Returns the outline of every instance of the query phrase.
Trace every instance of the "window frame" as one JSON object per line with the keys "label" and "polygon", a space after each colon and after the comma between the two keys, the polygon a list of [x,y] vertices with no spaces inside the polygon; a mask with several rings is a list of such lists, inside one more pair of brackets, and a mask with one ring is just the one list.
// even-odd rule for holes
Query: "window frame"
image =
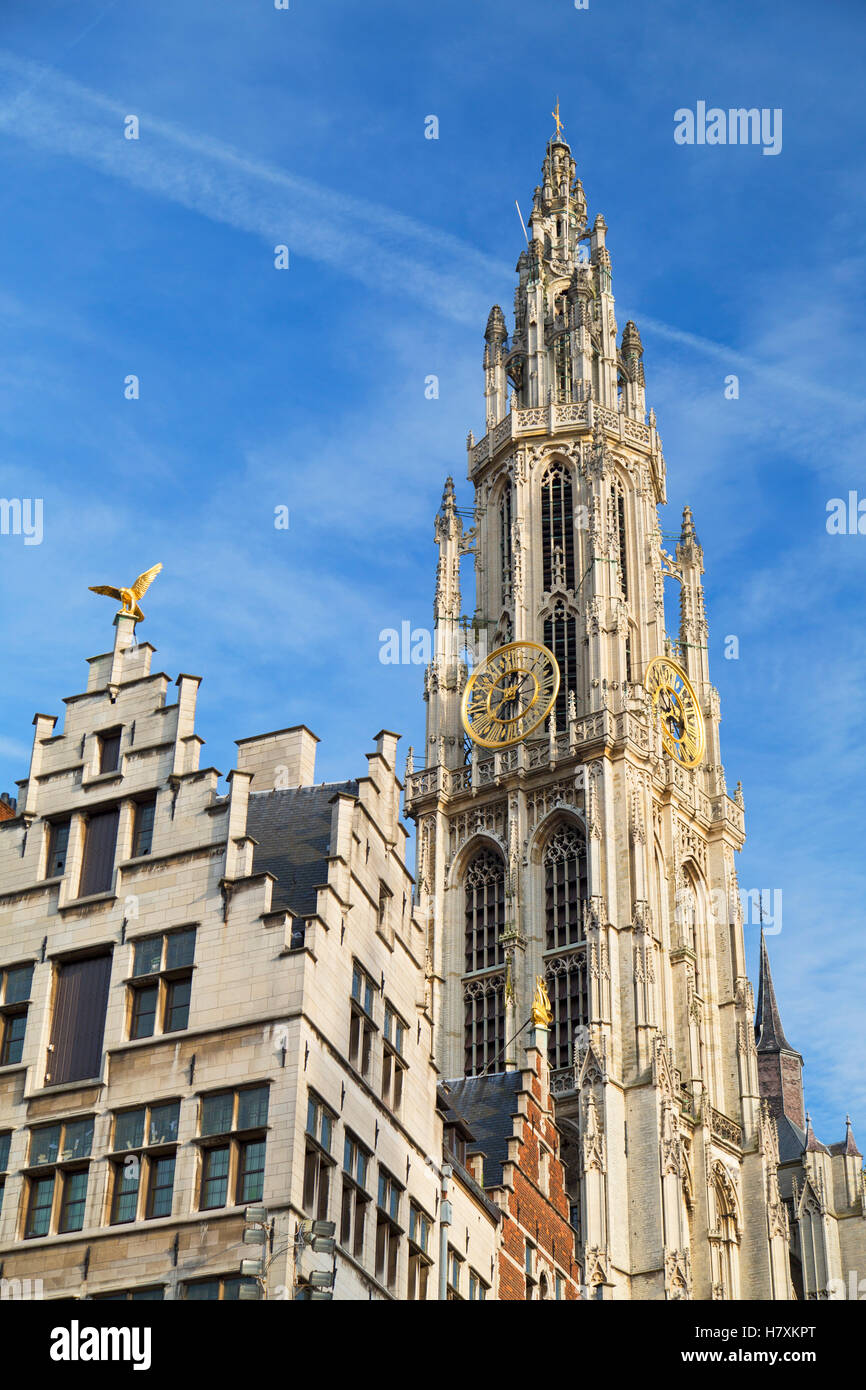
{"label": "window frame", "polygon": [[98,775],[120,774],[121,768],[121,750],[123,735],[123,726],[119,725],[97,732]]}
{"label": "window frame", "polygon": [[[157,798],[155,794],[150,797],[134,801],[131,847],[131,858],[137,858],[146,857],[152,855],[153,840],[155,825],[155,815]],[[149,811],[151,814],[149,826],[142,824],[142,816]],[[141,848],[140,839],[148,836],[146,849]]]}
{"label": "window frame", "polygon": [[[243,1198],[243,1183],[249,1171],[244,1167],[248,1145],[261,1143],[265,1146],[262,1156],[261,1179],[261,1185],[264,1190],[267,1160],[268,1113],[270,1104],[270,1082],[259,1081],[246,1085],[222,1088],[198,1094],[198,1133],[194,1141],[199,1150],[199,1172],[197,1186],[197,1209],[201,1211],[216,1210],[226,1207],[239,1206],[260,1198]],[[228,1127],[202,1132],[204,1120],[205,1102],[226,1096],[231,1097]],[[256,1124],[241,1126],[242,1097],[253,1092],[264,1092],[266,1096],[264,1115]],[[205,1193],[208,1183],[224,1180],[224,1201],[205,1203]],[[221,1152],[227,1153],[226,1173],[211,1175],[209,1170],[214,1160],[212,1155]]]}
{"label": "window frame", "polygon": [[[66,816],[47,822],[47,841],[44,879],[61,878],[65,876],[69,850],[69,841],[71,833],[71,816]],[[59,833],[65,832],[61,867],[57,870],[52,861],[58,857],[56,841]]]}
{"label": "window frame", "polygon": [[[66,1117],[49,1123],[28,1126],[28,1164],[24,1171],[25,1199],[23,1203],[23,1221],[22,1240],[35,1240],[61,1234],[76,1234],[85,1228],[94,1132],[94,1115]],[[34,1161],[34,1145],[39,1134],[55,1130],[57,1134],[56,1143],[49,1143],[48,1151],[54,1150],[54,1156]],[[70,1147],[67,1130],[82,1126],[82,1137],[87,1143],[79,1153],[77,1143]],[[46,1229],[30,1230],[36,1210],[47,1212]],[[68,1225],[66,1215],[72,1206],[81,1206],[81,1225]],[[73,1199],[69,1195],[70,1185],[82,1175],[84,1179],[84,1194]],[[40,1190],[48,1191],[49,1201],[37,1203],[34,1199],[40,1194]]]}
{"label": "window frame", "polygon": [[[161,932],[149,933],[127,939],[133,951],[130,973],[126,981],[128,993],[127,1006],[127,1036],[131,1042],[188,1030],[193,977],[196,968],[195,953],[198,942],[198,924],[187,924]],[[136,972],[136,954],[147,942],[161,942],[157,968]],[[172,942],[190,936],[192,943],[189,959],[179,964],[168,965]],[[141,999],[154,995],[153,1027],[151,1032],[141,1032],[136,1023],[142,1017],[151,1017],[151,1010],[141,1010]],[[176,1005],[173,997],[179,988],[188,989],[190,997]],[[182,1012],[183,1022],[174,1026],[168,1025],[175,1010]]]}
{"label": "window frame", "polygon": [[[32,999],[32,985],[35,962],[25,961],[0,968],[0,1031],[0,1066],[21,1066],[26,1036],[27,1019]],[[24,971],[29,969],[30,973],[26,995],[8,1000],[9,975],[15,973]],[[23,1027],[19,1037],[12,1037],[15,1023],[19,1020],[23,1020]],[[18,1045],[18,1055],[13,1057],[9,1055],[13,1045]]]}
{"label": "window frame", "polygon": [[[108,1199],[107,1225],[125,1225],[172,1214],[174,1202],[174,1182],[176,1175],[176,1166],[172,1173],[170,1209],[168,1213],[154,1213],[152,1196],[154,1175],[160,1163],[170,1160],[176,1165],[181,1099],[168,1097],[141,1105],[112,1112],[111,1149],[108,1155],[111,1172]],[[131,1193],[122,1193],[119,1187],[127,1160],[132,1156],[138,1164],[135,1191],[134,1214],[129,1217],[120,1217],[116,1214],[118,1199]],[[125,1119],[140,1114],[142,1118],[140,1142],[118,1147],[118,1124]],[[166,1139],[153,1139],[155,1113],[173,1106],[176,1111],[173,1136]],[[162,1183],[157,1190],[164,1191],[170,1185]]]}

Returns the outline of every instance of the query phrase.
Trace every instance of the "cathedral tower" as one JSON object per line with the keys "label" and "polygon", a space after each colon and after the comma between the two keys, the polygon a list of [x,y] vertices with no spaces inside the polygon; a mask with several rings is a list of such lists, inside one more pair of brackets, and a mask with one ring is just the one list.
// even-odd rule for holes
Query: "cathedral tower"
{"label": "cathedral tower", "polygon": [[[475,492],[474,525],[465,528],[449,478],[434,531],[439,554],[435,607],[436,641],[425,681],[427,720],[424,766],[407,768],[407,810],[417,823],[419,895],[426,931],[438,1061],[445,1077],[504,1072],[519,1066],[536,975],[545,977],[553,1008],[549,1057],[570,1174],[570,1196],[586,1283],[596,1298],[787,1298],[786,1215],[775,1183],[774,1124],[760,1098],[751,988],[747,976],[734,855],[745,839],[742,796],[728,794],[719,748],[719,698],[710,681],[701,548],[689,507],[677,538],[662,535],[657,508],[666,501],[664,457],[653,411],[646,412],[642,340],[634,323],[617,326],[605,219],[591,220],[570,148],[559,135],[548,143],[518,270],[512,333],[498,305],[489,314],[483,351],[487,433],[468,442],[468,475]],[[561,685],[549,719],[522,741],[491,751],[467,740],[461,719],[461,698],[473,661],[512,642],[538,642],[555,654]],[[706,749],[693,770],[667,752],[644,676],[659,656],[675,662],[687,676],[702,713]],[[461,630],[460,559],[471,551],[475,567],[475,618]],[[680,586],[680,632],[665,634],[664,578]]]}

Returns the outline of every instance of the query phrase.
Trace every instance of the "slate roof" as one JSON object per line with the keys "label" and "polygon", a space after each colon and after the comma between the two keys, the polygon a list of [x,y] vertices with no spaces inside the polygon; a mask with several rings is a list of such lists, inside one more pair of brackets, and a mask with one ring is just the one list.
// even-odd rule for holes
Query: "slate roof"
{"label": "slate roof", "polygon": [[522,1075],[518,1070],[487,1075],[461,1078],[445,1082],[451,1107],[465,1118],[476,1140],[467,1147],[468,1152],[484,1153],[484,1189],[500,1186],[503,1180],[503,1162],[508,1158],[508,1141],[513,1137],[514,1129],[513,1117],[518,1111],[517,1096],[522,1084]]}
{"label": "slate roof", "polygon": [[327,860],[330,850],[332,799],[340,793],[358,796],[358,781],[352,781],[250,793],[246,832],[257,841],[254,851],[253,872],[271,872],[277,879],[273,889],[272,910],[287,910],[299,918],[315,914],[317,902],[316,888],[327,881]]}
{"label": "slate roof", "polygon": [[776,1116],[779,1144],[779,1157],[782,1164],[800,1160],[806,1148],[807,1133],[797,1125],[784,1114]]}

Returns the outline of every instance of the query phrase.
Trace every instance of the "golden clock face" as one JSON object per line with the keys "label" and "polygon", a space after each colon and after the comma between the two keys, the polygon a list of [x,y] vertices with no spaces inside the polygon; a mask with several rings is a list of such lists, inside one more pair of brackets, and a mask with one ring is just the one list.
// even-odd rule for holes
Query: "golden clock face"
{"label": "golden clock face", "polygon": [[499,648],[486,658],[473,673],[464,692],[461,711],[464,728],[475,743],[487,748],[502,748],[519,742],[532,733],[550,713],[559,692],[560,674],[554,654],[542,645],[531,642],[514,642]]}
{"label": "golden clock face", "polygon": [[705,750],[705,726],[697,697],[684,671],[669,658],[658,656],[650,662],[644,678],[644,685],[651,699],[654,712],[658,715],[664,748],[683,768],[694,768],[702,761]]}

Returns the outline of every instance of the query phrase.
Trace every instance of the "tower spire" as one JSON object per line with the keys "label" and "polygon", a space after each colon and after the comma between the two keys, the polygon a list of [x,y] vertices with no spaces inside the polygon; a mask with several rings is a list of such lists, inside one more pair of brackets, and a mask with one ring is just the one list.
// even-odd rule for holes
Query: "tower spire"
{"label": "tower spire", "polygon": [[762,928],[761,935],[761,943],[759,988],[755,1024],[756,1045],[759,1052],[795,1051],[786,1038],[781,1020],[772,979],[765,937]]}

